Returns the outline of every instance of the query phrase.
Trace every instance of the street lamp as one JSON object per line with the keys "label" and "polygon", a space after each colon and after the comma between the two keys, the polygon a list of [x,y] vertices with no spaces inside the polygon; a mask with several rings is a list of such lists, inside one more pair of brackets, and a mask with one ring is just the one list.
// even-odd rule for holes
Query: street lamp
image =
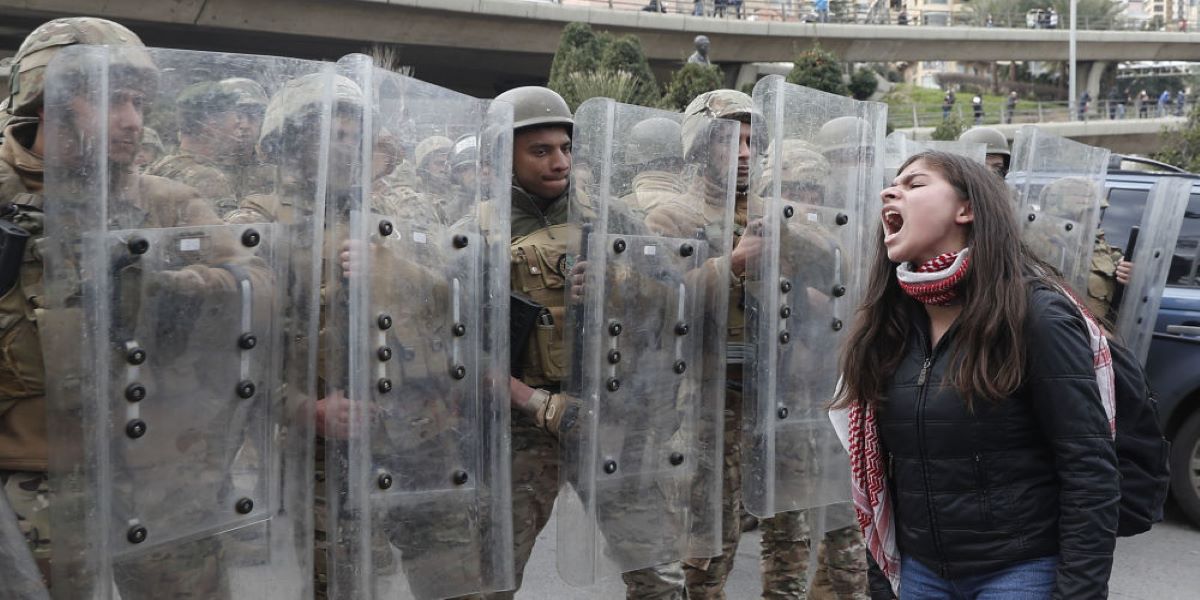
{"label": "street lamp", "polygon": [[1077,120],[1078,116],[1076,104],[1077,103],[1076,84],[1076,69],[1077,65],[1076,46],[1077,4],[1077,0],[1070,0],[1069,54],[1069,100],[1068,104],[1069,114],[1069,120]]}

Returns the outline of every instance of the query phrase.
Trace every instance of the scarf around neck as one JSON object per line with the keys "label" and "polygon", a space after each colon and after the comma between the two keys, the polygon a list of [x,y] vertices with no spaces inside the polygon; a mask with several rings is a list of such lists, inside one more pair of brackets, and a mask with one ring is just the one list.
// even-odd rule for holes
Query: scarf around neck
{"label": "scarf around neck", "polygon": [[954,304],[958,298],[958,285],[964,277],[969,264],[969,247],[957,252],[944,253],[929,260],[914,269],[911,263],[905,262],[897,266],[897,275],[901,288],[907,295],[924,304],[943,306]]}

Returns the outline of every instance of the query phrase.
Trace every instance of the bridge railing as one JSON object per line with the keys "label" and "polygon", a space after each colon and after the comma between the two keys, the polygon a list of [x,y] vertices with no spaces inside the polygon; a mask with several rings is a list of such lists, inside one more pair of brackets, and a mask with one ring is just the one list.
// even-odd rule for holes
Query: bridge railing
{"label": "bridge railing", "polygon": [[[935,127],[950,115],[956,116],[964,125],[1018,124],[1071,121],[1070,109],[1066,102],[1038,102],[1033,107],[1024,102],[1011,112],[1007,109],[997,110],[989,105],[978,120],[970,103],[956,103],[947,109],[941,104],[891,104],[889,111],[889,123],[895,129],[904,129],[916,127]],[[1194,100],[1188,99],[1183,106],[1173,103],[1161,108],[1154,102],[1139,103],[1104,100],[1090,102],[1079,120],[1114,120],[1160,118],[1187,115],[1194,105]]]}

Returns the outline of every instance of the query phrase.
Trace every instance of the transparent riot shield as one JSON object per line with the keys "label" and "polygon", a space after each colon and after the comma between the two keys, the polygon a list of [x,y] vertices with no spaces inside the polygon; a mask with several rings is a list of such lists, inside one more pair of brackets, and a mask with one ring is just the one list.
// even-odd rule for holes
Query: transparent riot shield
{"label": "transparent riot shield", "polygon": [[880,156],[887,111],[880,106],[786,83],[781,77],[767,77],[754,90],[756,147],[766,150],[766,191],[760,202],[750,202],[750,233],[762,236],[762,253],[748,261],[746,269],[746,326],[748,338],[743,426],[743,496],[748,511],[760,516],[826,505],[850,499],[848,459],[826,415],[825,406],[833,399],[837,380],[839,350],[853,315],[864,257],[861,248],[874,248],[875,241],[862,239],[870,216],[867,207],[876,205],[883,161]]}
{"label": "transparent riot shield", "polygon": [[1016,189],[1018,220],[1022,228],[1022,238],[1037,256],[1061,272],[1066,282],[1083,297],[1090,268],[1094,235],[1099,223],[1100,206],[1108,164],[1109,150],[1086,145],[1047,133],[1030,124],[1021,128],[1014,139],[1010,169],[1006,179]]}
{"label": "transparent riot shield", "polygon": [[1142,217],[1136,244],[1130,259],[1134,265],[1129,283],[1124,290],[1117,314],[1117,331],[1121,340],[1141,362],[1145,362],[1153,335],[1162,295],[1174,257],[1177,242],[1192,189],[1193,180],[1180,178],[1161,178],[1151,188]]}
{"label": "transparent riot shield", "polygon": [[[362,133],[355,148],[330,147],[350,176],[347,187],[330,192],[327,286],[326,477],[328,485],[329,597],[348,599],[393,598],[436,599],[513,587],[508,431],[508,185],[511,161],[511,106],[473,98],[372,66],[368,57],[354,54],[339,61],[339,70],[357,91],[343,103],[359,107],[334,116]],[[478,156],[468,167],[471,177],[451,179],[444,154],[452,141],[466,135],[477,136]],[[407,144],[422,149],[412,169],[398,174],[387,153]]]}
{"label": "transparent riot shield", "polygon": [[883,157],[885,176],[885,187],[891,185],[891,180],[897,173],[899,169],[911,156],[924,151],[939,151],[959,155],[986,165],[986,145],[981,143],[936,140],[916,141],[907,134],[899,130],[887,135],[884,145]]}
{"label": "transparent riot shield", "polygon": [[5,573],[5,580],[0,592],[0,600],[49,600],[49,595],[42,581],[42,575],[30,552],[26,539],[19,527],[17,519],[5,493],[0,490],[0,572]]}
{"label": "transparent riot shield", "polygon": [[[294,198],[292,218],[227,225],[216,214],[210,198],[177,181],[138,173],[136,161],[145,120],[155,119],[173,146],[185,133],[183,117],[174,110],[180,91],[198,82],[241,76],[272,92],[297,76],[330,80],[331,65],[279,58],[122,47],[72,47],[61,52],[47,69],[46,90],[46,313],[41,331],[46,359],[54,547],[54,594],[63,598],[296,598],[311,593],[311,545],[312,411],[315,394],[316,337],[322,194]],[[280,162],[270,171],[279,175],[269,186],[321,179],[322,171]],[[217,102],[194,104],[191,125],[240,120]],[[297,129],[285,135],[304,135],[310,151],[319,155],[324,138]],[[318,123],[329,111],[320,94],[312,110]]]}
{"label": "transparent riot shield", "polygon": [[[683,120],[680,114],[621,104],[608,99],[592,99],[581,105],[575,116],[570,214],[571,254],[578,257],[573,268],[585,272],[584,289],[571,292],[566,328],[571,354],[567,393],[582,405],[574,428],[562,433],[561,493],[558,504],[558,570],[573,585],[586,587],[602,577],[688,558],[717,555],[720,550],[721,412],[725,373],[724,350],[730,276],[729,263],[738,123],[701,118],[682,124],[685,146],[651,164],[641,160],[633,131],[650,119]],[[658,204],[646,220],[620,200],[624,187],[650,168],[684,175],[689,192]]]}

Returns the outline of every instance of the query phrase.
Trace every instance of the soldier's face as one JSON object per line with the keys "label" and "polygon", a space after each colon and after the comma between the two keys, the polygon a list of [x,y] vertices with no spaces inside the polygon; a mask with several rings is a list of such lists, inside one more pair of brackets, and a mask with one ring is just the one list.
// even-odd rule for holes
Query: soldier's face
{"label": "soldier's face", "polygon": [[739,191],[745,191],[749,186],[751,171],[751,159],[752,155],[751,144],[751,135],[752,127],[750,123],[741,122],[740,129],[738,147],[737,176],[736,184]]}
{"label": "soldier's face", "polygon": [[570,135],[564,127],[545,127],[518,131],[514,137],[513,168],[514,177],[519,185],[526,191],[540,198],[548,200],[556,198],[566,191],[571,169],[572,160]]}
{"label": "soldier's face", "polygon": [[884,205],[881,213],[884,235],[884,243],[890,260],[894,262],[909,262],[920,264],[940,254],[962,250],[966,245],[970,224],[974,221],[969,201],[959,198],[955,189],[939,171],[930,167],[923,161],[916,161],[905,168],[881,194]]}
{"label": "soldier's face", "polygon": [[[119,89],[110,94],[107,119],[108,127],[108,159],[111,164],[122,166],[133,165],[141,148],[141,141],[143,128],[144,108],[146,100],[144,93],[129,89]],[[96,106],[81,95],[73,99],[70,106],[74,121],[72,125],[83,140],[93,138],[99,132],[98,126],[104,116],[99,113]]]}
{"label": "soldier's face", "polygon": [[216,146],[223,155],[219,158],[244,158],[252,156],[261,125],[261,119],[257,118],[253,111],[235,109],[213,114],[210,118],[208,124],[208,134],[217,142]]}
{"label": "soldier's face", "polygon": [[1006,161],[1004,156],[1000,154],[987,154],[985,160],[987,166],[995,173],[1002,178],[1005,177],[1007,169],[1005,163]]}

